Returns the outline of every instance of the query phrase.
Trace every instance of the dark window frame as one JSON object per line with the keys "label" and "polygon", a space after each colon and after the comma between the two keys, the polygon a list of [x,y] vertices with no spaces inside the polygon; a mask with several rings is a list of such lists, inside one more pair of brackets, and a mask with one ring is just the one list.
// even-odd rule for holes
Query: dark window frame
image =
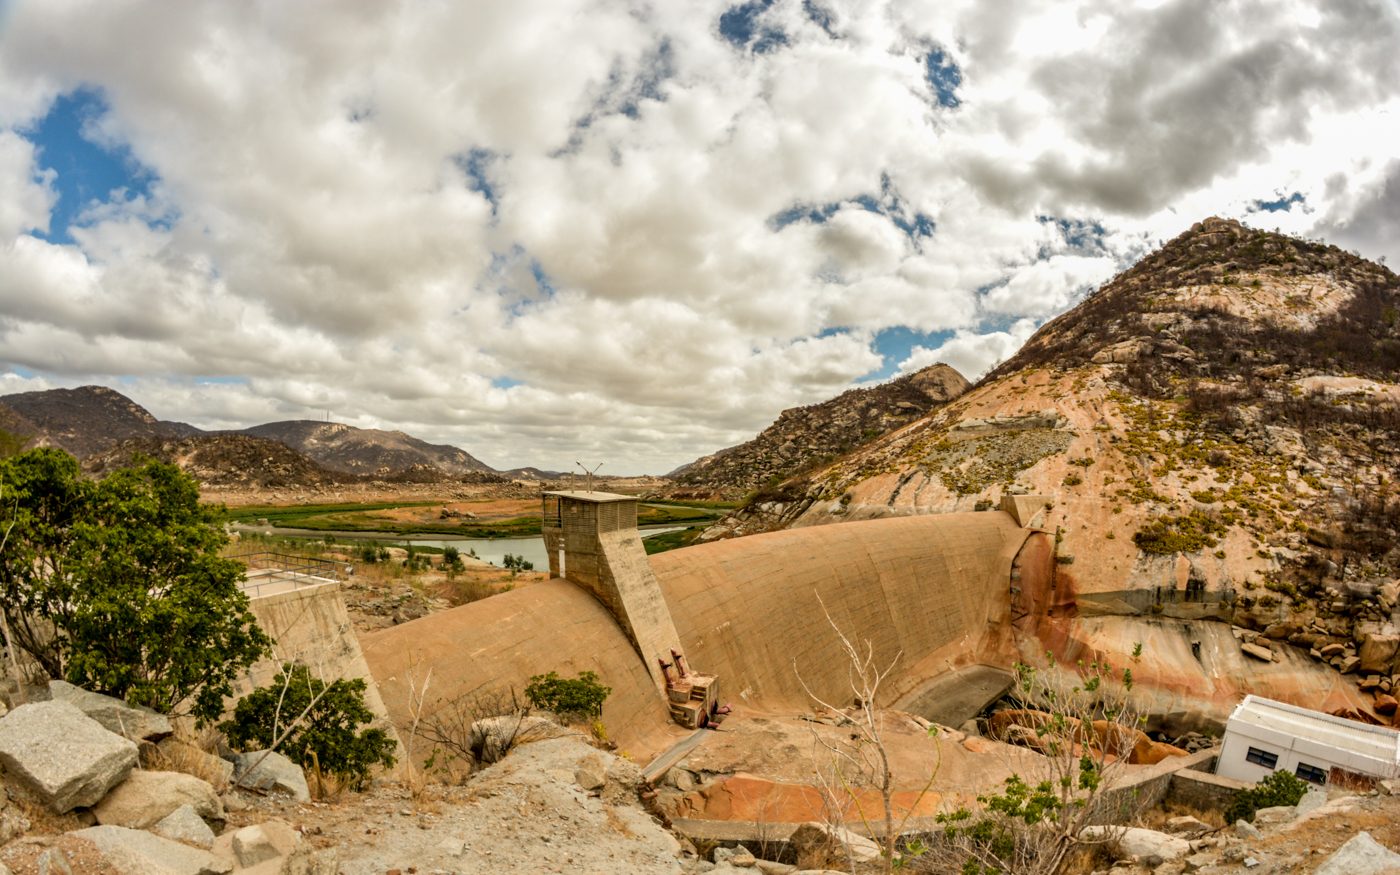
{"label": "dark window frame", "polygon": [[1315,784],[1325,786],[1327,782],[1328,772],[1325,768],[1306,763],[1300,761],[1295,768],[1295,775],[1302,780]]}
{"label": "dark window frame", "polygon": [[1262,749],[1251,746],[1247,748],[1246,761],[1271,770],[1277,767],[1278,759],[1278,755]]}

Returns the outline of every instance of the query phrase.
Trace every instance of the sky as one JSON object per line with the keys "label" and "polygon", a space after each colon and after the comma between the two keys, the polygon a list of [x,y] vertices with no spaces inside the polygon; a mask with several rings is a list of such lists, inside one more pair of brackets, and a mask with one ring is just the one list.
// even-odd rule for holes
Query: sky
{"label": "sky", "polygon": [[1398,0],[1050,0],[592,0],[479,0],[354,3],[199,0],[0,0],[0,394],[95,383],[121,390],[159,417],[224,429],[283,419],[332,419],[458,445],[494,467],[604,465],[603,473],[660,473],[756,434],[782,410],[944,361],[974,379],[1017,349],[1034,330],[1156,246],[1211,214],[1330,241],[1374,259],[1400,262],[1400,10]]}

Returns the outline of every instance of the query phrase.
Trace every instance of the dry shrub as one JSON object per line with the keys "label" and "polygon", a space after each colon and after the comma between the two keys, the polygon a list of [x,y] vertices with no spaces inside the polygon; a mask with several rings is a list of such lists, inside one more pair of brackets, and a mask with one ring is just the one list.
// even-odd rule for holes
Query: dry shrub
{"label": "dry shrub", "polygon": [[220,737],[219,733],[211,727],[203,730],[196,730],[184,721],[177,721],[175,734],[158,745],[145,743],[140,746],[142,767],[149,770],[179,772],[199,778],[210,784],[216,792],[221,793],[228,789],[227,769],[220,764],[224,762],[216,752]]}

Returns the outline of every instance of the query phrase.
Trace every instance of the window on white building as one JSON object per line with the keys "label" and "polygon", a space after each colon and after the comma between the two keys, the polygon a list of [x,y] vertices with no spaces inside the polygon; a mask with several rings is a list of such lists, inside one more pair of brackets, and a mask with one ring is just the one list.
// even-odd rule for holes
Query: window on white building
{"label": "window on white building", "polygon": [[1251,746],[1247,750],[1246,761],[1270,769],[1276,768],[1278,760],[1278,755]]}
{"label": "window on white building", "polygon": [[1322,768],[1305,763],[1299,762],[1295,770],[1297,777],[1314,784],[1325,785],[1327,778],[1327,771]]}

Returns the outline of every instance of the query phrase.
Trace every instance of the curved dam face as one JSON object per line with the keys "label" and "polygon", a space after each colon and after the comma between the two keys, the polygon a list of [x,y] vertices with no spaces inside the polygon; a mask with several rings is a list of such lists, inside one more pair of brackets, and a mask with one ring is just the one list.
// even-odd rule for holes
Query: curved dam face
{"label": "curved dam face", "polygon": [[[635,556],[614,568],[643,563],[642,585],[659,587],[690,668],[719,677],[722,700],[757,708],[805,708],[812,703],[802,685],[832,704],[849,705],[848,661],[826,615],[856,643],[870,641],[878,666],[895,665],[881,693],[885,702],[916,693],[930,678],[984,660],[1006,666],[1014,657],[1009,620],[1012,564],[1028,539],[1047,537],[1021,527],[1007,512],[985,512],[873,520],[778,532],[685,548],[645,559],[639,540],[621,542]],[[365,636],[363,652],[397,724],[411,724],[415,707],[409,677],[421,684],[432,671],[419,716],[427,718],[464,696],[514,689],[520,699],[531,675],[594,670],[612,690],[602,715],[609,734],[626,750],[639,758],[662,750],[683,731],[670,721],[664,693],[658,689],[652,669],[659,654],[643,653],[648,638],[631,633],[636,621],[622,623],[585,586],[555,578]]]}
{"label": "curved dam face", "polygon": [[720,677],[726,697],[758,707],[806,708],[812,702],[803,684],[816,696],[836,706],[850,705],[849,663],[832,623],[860,648],[868,640],[877,667],[894,665],[882,693],[887,703],[911,693],[933,676],[989,657],[1003,666],[1011,662],[1007,624],[1012,560],[1032,533],[1000,511],[871,520],[773,532],[675,550],[650,557],[691,666]]}

